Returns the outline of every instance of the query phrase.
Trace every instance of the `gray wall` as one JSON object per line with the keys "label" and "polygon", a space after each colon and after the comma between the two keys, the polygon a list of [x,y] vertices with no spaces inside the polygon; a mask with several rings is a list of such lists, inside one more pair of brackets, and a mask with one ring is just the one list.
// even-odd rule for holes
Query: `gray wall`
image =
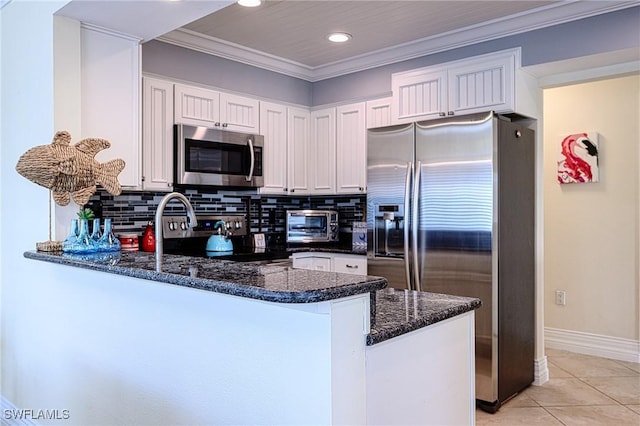
{"label": "gray wall", "polygon": [[312,83],[303,80],[218,57],[154,40],[142,45],[142,68],[144,72],[202,84],[265,98],[309,106],[312,102]]}
{"label": "gray wall", "polygon": [[391,74],[492,52],[515,47],[522,47],[522,66],[528,66],[636,47],[640,49],[640,6],[627,9],[503,38],[413,59],[314,83],[313,88],[313,106],[333,103],[353,99],[360,99],[377,95],[384,96],[391,93]]}
{"label": "gray wall", "polygon": [[155,41],[144,44],[142,52],[142,65],[143,71],[277,100],[310,106],[314,106],[389,95],[391,91],[391,73],[423,67],[514,47],[522,47],[522,65],[527,66],[636,47],[640,49],[640,6],[580,20],[430,55],[313,83],[205,54]]}

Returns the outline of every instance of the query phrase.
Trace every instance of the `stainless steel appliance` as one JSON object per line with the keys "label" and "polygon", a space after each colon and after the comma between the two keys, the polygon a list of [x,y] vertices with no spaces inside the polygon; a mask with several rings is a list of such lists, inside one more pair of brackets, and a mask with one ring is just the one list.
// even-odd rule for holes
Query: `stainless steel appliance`
{"label": "stainless steel appliance", "polygon": [[[290,253],[285,248],[279,247],[271,248],[267,247],[259,248],[252,247],[249,240],[251,236],[245,214],[222,213],[209,215],[196,215],[198,225],[189,229],[187,217],[182,215],[164,215],[161,220],[164,238],[164,253],[198,257],[215,257],[216,259],[265,264],[276,263],[286,265],[290,263],[289,259]],[[206,250],[210,237],[220,233],[232,240],[233,252],[218,252]],[[224,230],[220,230],[220,221],[224,221]]]}
{"label": "stainless steel appliance", "polygon": [[533,382],[534,374],[534,221],[535,208],[534,131],[493,113],[486,113],[368,130],[367,200],[368,274],[388,277],[390,286],[401,289],[426,291],[481,298],[483,306],[476,311],[476,395],[479,407],[494,412],[505,401]]}
{"label": "stainless steel appliance", "polygon": [[287,210],[286,215],[286,241],[289,243],[308,243],[335,242],[339,240],[338,212],[333,210],[308,210]]}
{"label": "stainless steel appliance", "polygon": [[218,129],[178,124],[175,128],[175,137],[174,152],[175,170],[174,183],[179,186],[220,186],[243,187],[262,187],[264,182],[263,173],[263,155],[264,137],[260,135],[249,134],[234,132]]}

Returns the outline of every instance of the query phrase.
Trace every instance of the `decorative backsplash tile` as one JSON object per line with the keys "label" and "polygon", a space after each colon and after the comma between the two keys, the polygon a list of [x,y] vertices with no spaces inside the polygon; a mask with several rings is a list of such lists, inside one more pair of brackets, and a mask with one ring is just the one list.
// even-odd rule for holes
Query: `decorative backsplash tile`
{"label": "decorative backsplash tile", "polygon": [[[262,195],[249,191],[227,191],[223,190],[207,192],[190,189],[183,191],[198,215],[222,213],[236,213],[247,214],[250,221],[251,232],[263,232],[267,234],[275,234],[284,233],[286,209],[333,209],[338,211],[341,231],[350,232],[352,222],[365,221],[364,210],[366,203],[366,196],[355,195],[347,196],[307,196],[295,197]],[[142,233],[148,222],[154,220],[156,208],[166,193],[158,192],[123,191],[121,195],[113,196],[100,188],[91,198],[87,206],[93,208],[97,216],[112,218],[115,232],[135,232]],[[172,201],[166,206],[165,214],[173,212],[180,214],[185,211],[181,203]]]}

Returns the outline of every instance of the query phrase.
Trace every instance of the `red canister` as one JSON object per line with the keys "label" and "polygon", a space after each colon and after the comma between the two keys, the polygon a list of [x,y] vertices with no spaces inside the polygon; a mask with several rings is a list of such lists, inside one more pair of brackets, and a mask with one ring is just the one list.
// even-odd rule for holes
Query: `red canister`
{"label": "red canister", "polygon": [[121,243],[121,251],[139,251],[139,244],[138,235],[135,233],[118,233],[117,236]]}
{"label": "red canister", "polygon": [[144,231],[142,238],[142,250],[146,252],[155,252],[155,247],[156,241],[154,233],[153,222],[149,222]]}

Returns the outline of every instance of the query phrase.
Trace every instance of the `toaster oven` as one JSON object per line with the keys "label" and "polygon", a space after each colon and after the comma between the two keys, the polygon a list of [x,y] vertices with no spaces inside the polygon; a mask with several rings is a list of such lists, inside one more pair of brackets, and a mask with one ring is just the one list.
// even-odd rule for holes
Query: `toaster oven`
{"label": "toaster oven", "polygon": [[333,210],[287,210],[286,217],[286,242],[291,243],[337,242],[339,237],[338,216],[338,212]]}

